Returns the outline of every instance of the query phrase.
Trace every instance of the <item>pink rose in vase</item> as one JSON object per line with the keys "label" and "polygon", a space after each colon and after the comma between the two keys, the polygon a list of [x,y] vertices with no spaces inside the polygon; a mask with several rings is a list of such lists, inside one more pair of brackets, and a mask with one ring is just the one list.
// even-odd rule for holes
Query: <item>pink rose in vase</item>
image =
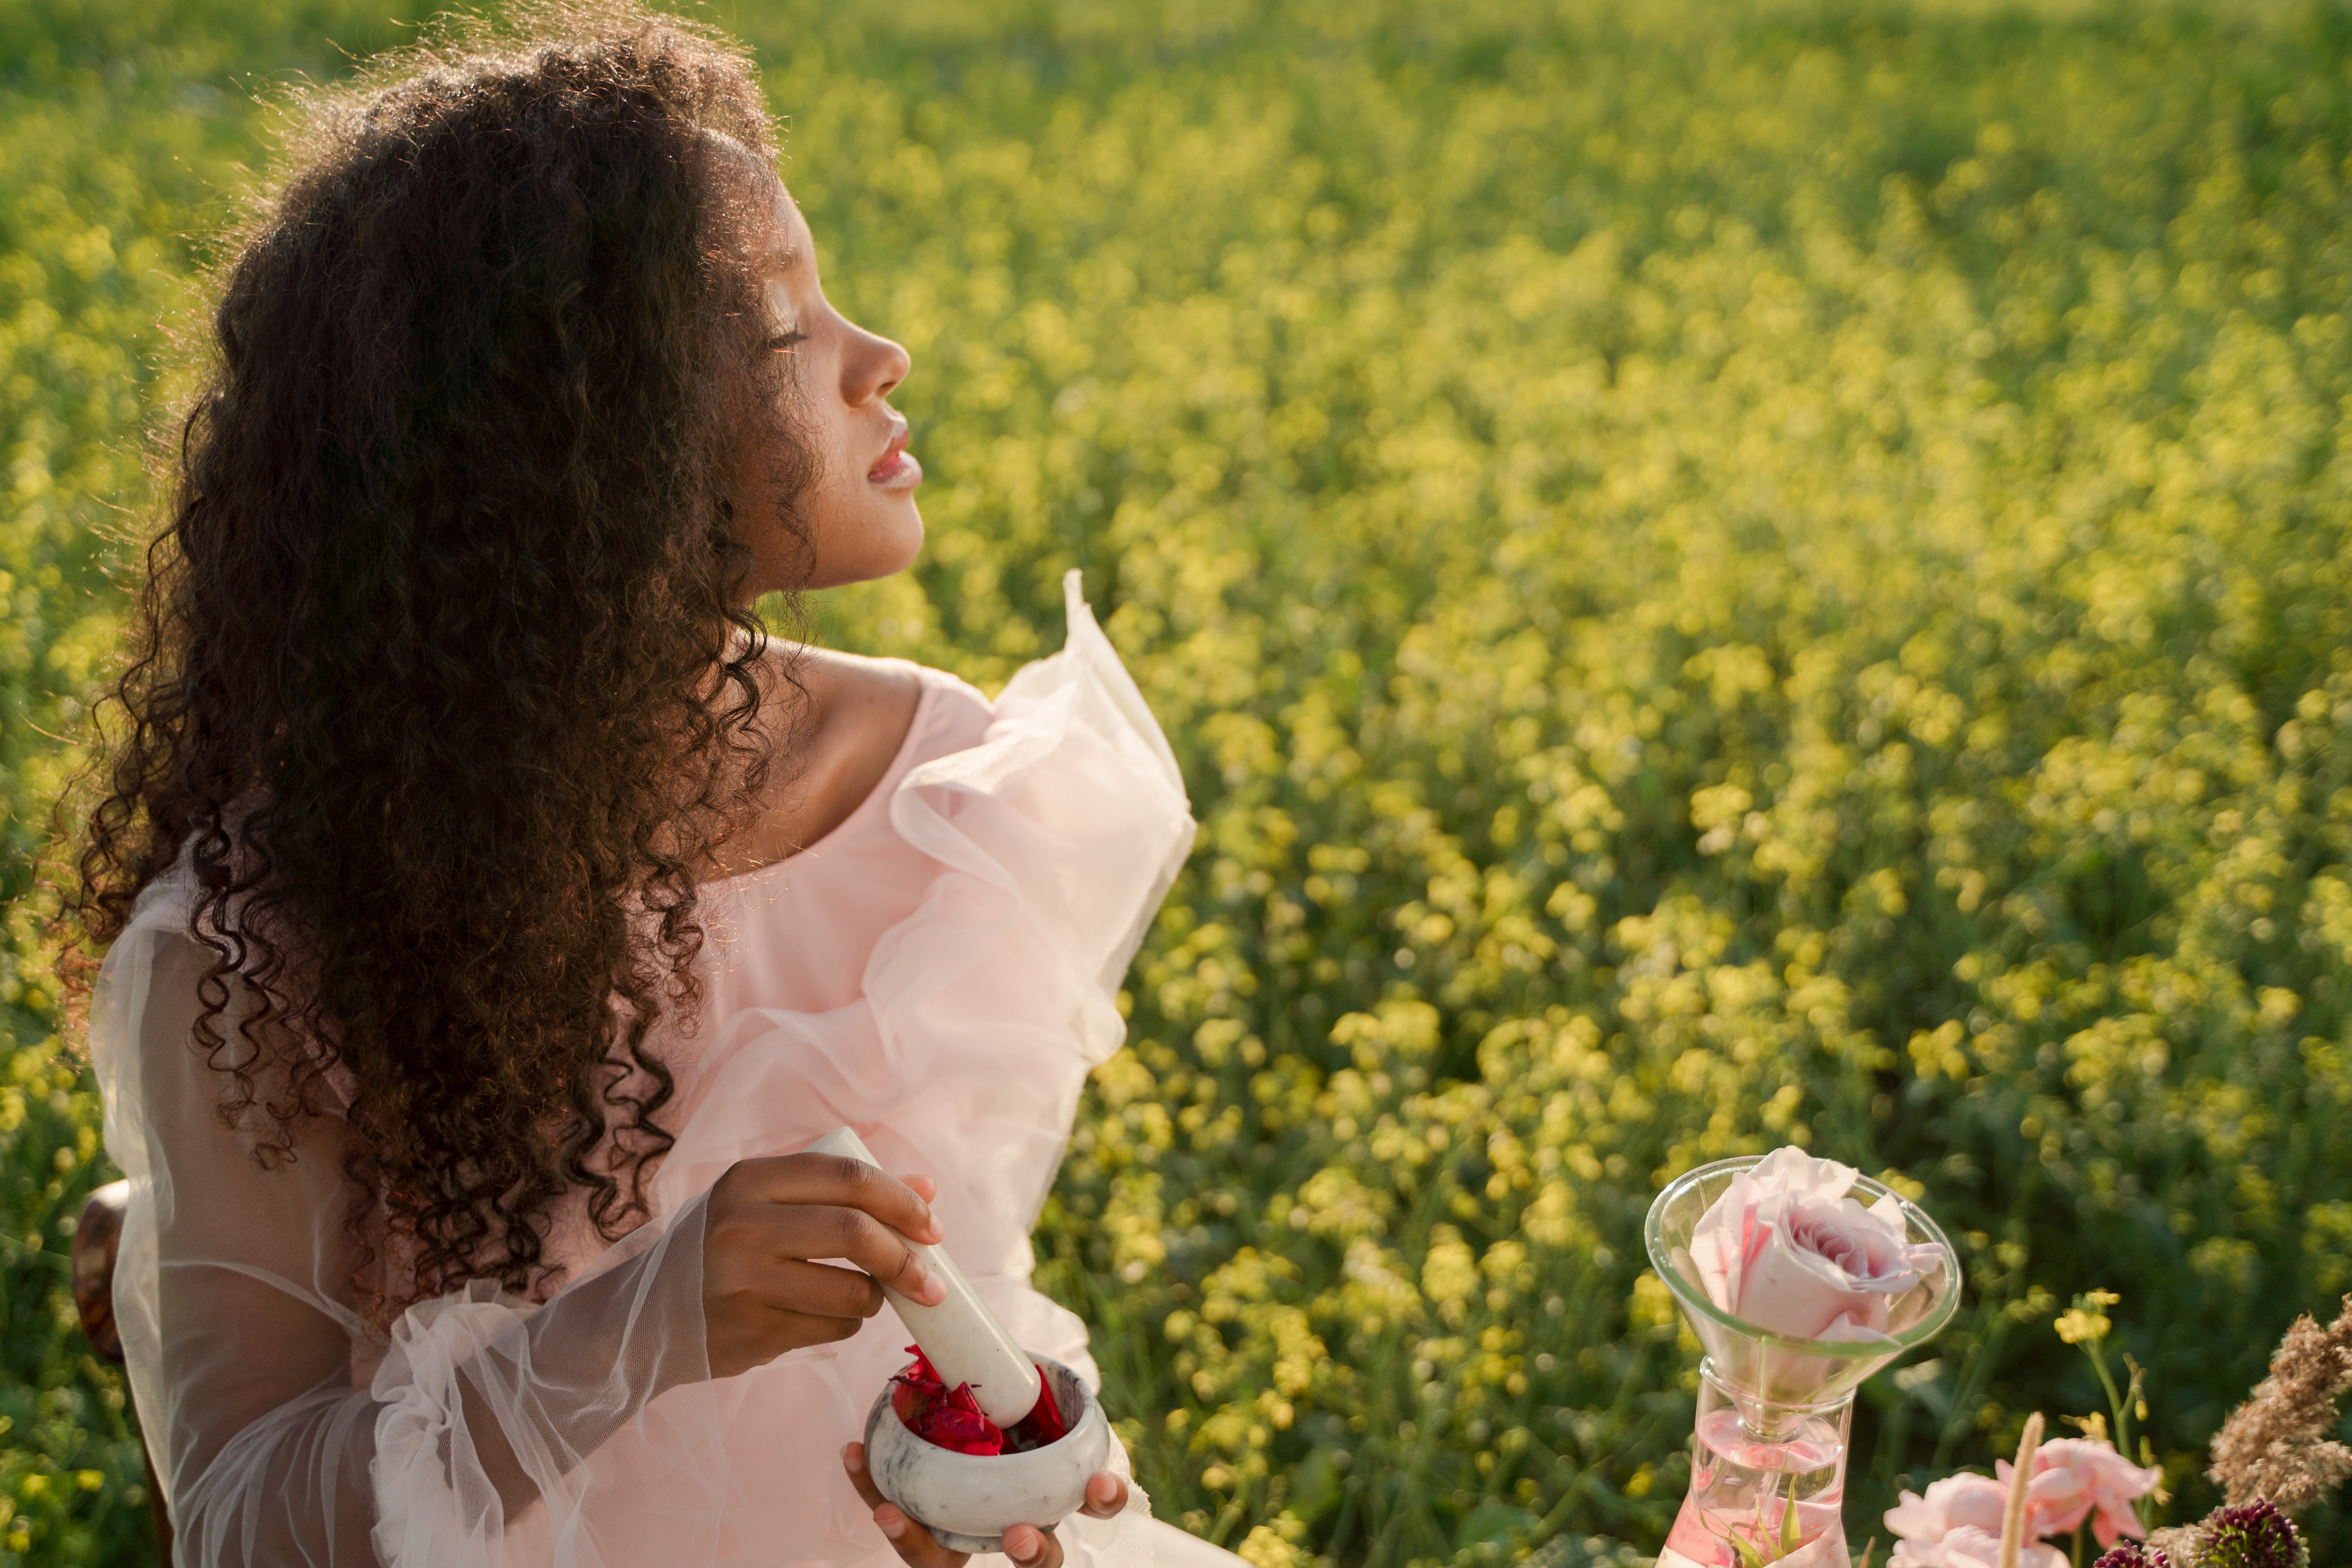
{"label": "pink rose in vase", "polygon": [[1911,1292],[1943,1259],[1938,1247],[1909,1242],[1901,1208],[1891,1195],[1868,1207],[1848,1195],[1859,1173],[1836,1162],[1811,1157],[1794,1147],[1782,1147],[1737,1176],[1699,1221],[1687,1248],[1696,1279],[1717,1307],[1757,1329],[1793,1340],[1859,1341],[1886,1338],[1892,1301]]}
{"label": "pink rose in vase", "polygon": [[[1853,1391],[1865,1377],[1942,1327],[1957,1301],[1957,1257],[1929,1217],[1850,1167],[1785,1147],[1763,1157],[1720,1160],[1684,1173],[1657,1196],[1644,1226],[1649,1255],[1703,1348],[1692,1482],[1660,1558],[1661,1568],[1737,1568],[1755,1556],[1773,1562],[1784,1543],[1793,1560],[1843,1562],[1847,1554],[1841,1516]],[[1801,1498],[1796,1513],[1759,1517],[1759,1499]],[[1754,1528],[1769,1532],[1761,1542],[1743,1539]],[[1774,1522],[1796,1524],[1784,1539]]]}

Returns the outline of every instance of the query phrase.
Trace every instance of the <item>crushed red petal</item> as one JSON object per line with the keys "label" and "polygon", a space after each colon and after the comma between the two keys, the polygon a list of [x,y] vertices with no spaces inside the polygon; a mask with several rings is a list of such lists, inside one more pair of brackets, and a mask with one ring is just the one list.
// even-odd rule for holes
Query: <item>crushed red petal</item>
{"label": "crushed red petal", "polygon": [[1055,1398],[1051,1379],[1040,1367],[1040,1396],[1030,1413],[1006,1433],[1008,1446],[1017,1452],[1041,1447],[1067,1435],[1067,1426]]}
{"label": "crushed red petal", "polygon": [[1052,1393],[1051,1383],[1041,1369],[1040,1398],[1028,1415],[1009,1430],[998,1427],[983,1415],[966,1383],[949,1390],[919,1346],[906,1347],[916,1359],[894,1377],[893,1409],[911,1431],[936,1446],[969,1455],[993,1456],[1041,1447],[1066,1436],[1068,1428]]}
{"label": "crushed red petal", "polygon": [[893,1408],[913,1433],[938,1447],[966,1454],[992,1456],[1003,1453],[1005,1435],[982,1414],[967,1384],[950,1391],[919,1348],[910,1346],[916,1361],[894,1377]]}

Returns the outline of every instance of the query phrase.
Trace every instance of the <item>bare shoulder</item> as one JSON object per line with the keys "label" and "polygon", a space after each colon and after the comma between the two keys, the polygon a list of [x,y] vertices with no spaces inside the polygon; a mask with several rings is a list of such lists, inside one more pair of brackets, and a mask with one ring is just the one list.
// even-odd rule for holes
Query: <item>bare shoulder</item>
{"label": "bare shoulder", "polygon": [[795,672],[810,700],[809,740],[814,745],[831,744],[858,754],[878,749],[885,763],[899,750],[919,702],[923,682],[914,668],[900,660],[883,659],[814,647],[800,647]]}
{"label": "bare shoulder", "polygon": [[[776,701],[769,709],[780,729],[789,725],[791,753],[788,764],[772,774],[762,818],[728,846],[718,869],[733,873],[786,858],[839,826],[880,784],[906,741],[922,697],[923,679],[909,664],[808,647],[775,647],[766,654],[763,682]],[[796,682],[802,695],[793,700],[785,683]]]}

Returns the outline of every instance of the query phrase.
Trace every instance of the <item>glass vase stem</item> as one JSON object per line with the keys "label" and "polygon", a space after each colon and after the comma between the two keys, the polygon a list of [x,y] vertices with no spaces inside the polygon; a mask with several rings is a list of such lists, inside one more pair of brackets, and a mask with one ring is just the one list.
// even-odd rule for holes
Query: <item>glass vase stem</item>
{"label": "glass vase stem", "polygon": [[1690,1487],[1658,1563],[1664,1568],[1849,1568],[1842,1510],[1853,1393],[1850,1390],[1815,1405],[1767,1399],[1736,1389],[1720,1376],[1711,1359],[1702,1362]]}

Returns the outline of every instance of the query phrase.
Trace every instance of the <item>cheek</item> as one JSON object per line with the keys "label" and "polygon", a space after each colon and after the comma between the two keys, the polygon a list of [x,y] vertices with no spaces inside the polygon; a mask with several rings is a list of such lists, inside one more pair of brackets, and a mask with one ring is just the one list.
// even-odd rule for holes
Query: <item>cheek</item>
{"label": "cheek", "polygon": [[856,472],[847,447],[847,434],[837,420],[828,418],[803,422],[803,438],[809,445],[807,513],[812,531],[820,539],[842,527],[854,524],[856,515],[865,499],[862,475]]}
{"label": "cheek", "polygon": [[801,405],[793,413],[794,439],[803,448],[811,501],[822,497],[839,499],[854,494],[861,479],[854,459],[849,416],[835,399],[821,400],[803,395]]}

